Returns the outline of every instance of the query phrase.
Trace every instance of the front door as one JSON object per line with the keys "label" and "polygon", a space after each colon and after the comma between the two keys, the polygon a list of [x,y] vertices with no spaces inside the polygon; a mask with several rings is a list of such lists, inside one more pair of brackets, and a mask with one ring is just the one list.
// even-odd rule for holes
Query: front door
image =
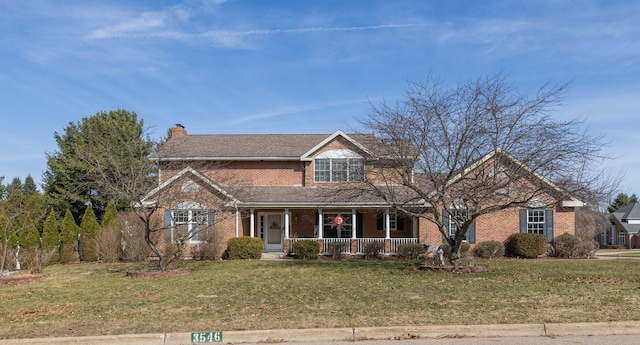
{"label": "front door", "polygon": [[284,231],[283,218],[283,213],[265,213],[263,217],[264,221],[263,223],[264,245],[265,251],[277,251],[281,252],[283,249],[283,235]]}

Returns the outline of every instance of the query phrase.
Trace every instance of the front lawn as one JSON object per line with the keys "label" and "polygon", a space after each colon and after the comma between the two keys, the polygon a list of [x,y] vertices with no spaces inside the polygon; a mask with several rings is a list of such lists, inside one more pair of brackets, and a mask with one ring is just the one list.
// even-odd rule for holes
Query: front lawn
{"label": "front lawn", "polygon": [[489,261],[489,273],[455,274],[418,271],[419,262],[387,260],[381,261],[346,260],[342,261],[232,261],[185,263],[180,268],[190,274],[160,278],[133,278],[124,276],[127,270],[140,269],[140,265],[121,264],[115,265],[94,264],[56,265],[46,269],[47,277],[41,280],[0,286],[0,338],[14,338],[110,334],[294,328],[348,327],[452,324],[527,323],[611,321],[640,320],[640,260],[499,260]]}

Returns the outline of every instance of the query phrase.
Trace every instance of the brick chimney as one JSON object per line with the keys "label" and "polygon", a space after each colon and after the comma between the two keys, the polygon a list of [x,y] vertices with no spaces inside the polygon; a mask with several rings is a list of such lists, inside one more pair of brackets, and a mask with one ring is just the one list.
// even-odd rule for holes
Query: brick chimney
{"label": "brick chimney", "polygon": [[176,124],[175,127],[171,128],[171,137],[187,135],[187,131],[185,130],[184,126],[180,124]]}

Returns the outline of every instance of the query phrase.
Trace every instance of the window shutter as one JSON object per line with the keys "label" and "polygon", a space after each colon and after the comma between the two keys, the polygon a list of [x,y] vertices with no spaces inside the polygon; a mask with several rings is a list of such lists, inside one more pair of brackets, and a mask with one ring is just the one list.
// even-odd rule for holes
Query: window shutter
{"label": "window shutter", "polygon": [[476,242],[476,221],[474,220],[470,225],[467,231],[466,235],[466,239],[468,243],[475,244]]}
{"label": "window shutter", "polygon": [[527,233],[527,209],[522,209],[519,211],[520,225],[520,233]]}
{"label": "window shutter", "polygon": [[[447,210],[445,209],[443,209],[442,216],[442,220],[443,222],[447,233],[449,233],[450,229],[450,223],[449,214]],[[442,239],[444,241],[446,239],[444,235],[443,234]]]}
{"label": "window shutter", "polygon": [[554,214],[553,210],[549,209],[545,211],[545,233],[547,237],[547,241],[551,243],[554,238]]}
{"label": "window shutter", "polygon": [[164,213],[164,242],[166,243],[170,243],[171,241],[172,226],[172,222],[171,211],[169,210],[165,210]]}
{"label": "window shutter", "polygon": [[356,215],[356,237],[359,238],[363,238],[363,214],[359,212],[357,212]]}
{"label": "window shutter", "polygon": [[396,229],[399,230],[404,230],[404,223],[406,218],[403,216],[405,215],[397,214],[396,219]]}
{"label": "window shutter", "polygon": [[211,226],[215,223],[215,212],[214,210],[209,210],[208,212],[207,219],[207,223],[210,227]]}
{"label": "window shutter", "polygon": [[382,214],[378,214],[376,218],[377,225],[376,229],[379,231],[385,230],[384,229],[384,215]]}

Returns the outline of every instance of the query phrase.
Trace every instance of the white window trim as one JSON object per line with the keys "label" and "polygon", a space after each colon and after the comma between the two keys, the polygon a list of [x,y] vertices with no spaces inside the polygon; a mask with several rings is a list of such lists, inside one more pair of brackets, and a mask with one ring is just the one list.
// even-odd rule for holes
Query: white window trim
{"label": "white window trim", "polygon": [[[323,152],[314,158],[314,182],[319,183],[334,183],[357,182],[362,182],[364,179],[365,161],[363,157],[353,151],[345,149],[336,149]],[[346,160],[346,180],[342,181],[334,181],[334,160]],[[316,173],[317,172],[318,160],[329,160],[329,180],[319,180]],[[357,162],[356,164],[362,167],[362,172],[353,171],[351,166],[355,166],[352,162]],[[321,170],[325,172],[328,170]],[[355,180],[353,176],[357,177]]]}
{"label": "white window trim", "polygon": [[[328,213],[323,213],[323,227],[330,227],[334,226],[332,219],[338,215],[342,217],[344,221],[343,226],[345,230],[340,230],[336,229],[337,231],[337,238],[352,238],[353,234],[353,221],[351,212],[347,213],[335,212],[330,212]],[[345,236],[342,236],[343,231]],[[326,233],[325,229],[322,231]]]}
{"label": "white window trim", "polygon": [[[171,210],[171,240],[172,244],[176,240],[175,236],[175,232],[179,227],[181,225],[187,225],[187,231],[190,233],[197,229],[198,226],[202,226],[206,227],[209,226],[208,221],[209,211],[208,209],[196,208],[184,209],[186,208],[177,208]],[[200,243],[203,241],[199,240],[199,232],[191,235],[187,241],[189,243]],[[179,213],[186,212],[187,220],[185,221],[177,221]],[[199,223],[196,217],[199,215],[200,217],[204,216],[203,221]],[[197,211],[198,215],[194,216]]]}
{"label": "white window trim", "polygon": [[[527,221],[526,225],[527,229],[527,233],[542,234],[546,234],[546,216],[545,209],[538,208],[534,209],[527,209]],[[530,221],[530,217],[540,217],[541,221],[534,222]],[[541,214],[536,215],[532,215],[533,212],[540,212]],[[540,224],[542,225],[541,229],[533,225],[538,225]]]}

